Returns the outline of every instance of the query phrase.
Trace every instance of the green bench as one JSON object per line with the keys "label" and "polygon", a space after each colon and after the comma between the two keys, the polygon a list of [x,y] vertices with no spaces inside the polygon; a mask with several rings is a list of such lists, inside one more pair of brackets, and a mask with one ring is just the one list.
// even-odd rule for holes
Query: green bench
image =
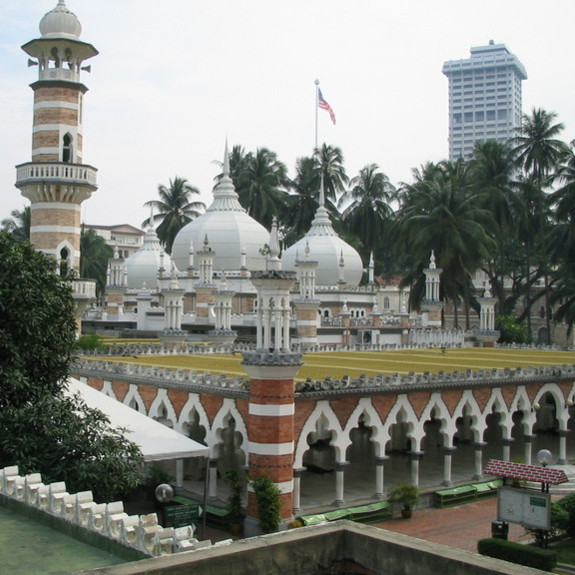
{"label": "green bench", "polygon": [[[208,504],[206,507],[206,524],[217,529],[227,530],[229,527],[229,513],[227,509],[213,506]],[[203,508],[204,504],[197,501],[183,496],[175,496],[173,499],[174,502],[185,505],[198,504]]]}
{"label": "green bench", "polygon": [[497,488],[503,484],[503,480],[492,480],[492,481],[477,483],[449,489],[439,490],[434,493],[434,506],[442,508],[493,497],[497,494]]}
{"label": "green bench", "polygon": [[393,518],[393,505],[387,501],[381,501],[374,503],[365,505],[339,509],[323,513],[297,517],[306,526],[319,524],[344,519],[364,523],[374,523],[387,520]]}

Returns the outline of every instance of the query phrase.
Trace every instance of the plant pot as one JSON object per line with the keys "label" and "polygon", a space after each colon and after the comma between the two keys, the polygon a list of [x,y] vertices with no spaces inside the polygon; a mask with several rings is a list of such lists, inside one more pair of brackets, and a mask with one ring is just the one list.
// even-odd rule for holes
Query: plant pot
{"label": "plant pot", "polygon": [[411,518],[412,516],[412,510],[410,507],[409,509],[403,508],[401,511],[402,518],[404,519]]}

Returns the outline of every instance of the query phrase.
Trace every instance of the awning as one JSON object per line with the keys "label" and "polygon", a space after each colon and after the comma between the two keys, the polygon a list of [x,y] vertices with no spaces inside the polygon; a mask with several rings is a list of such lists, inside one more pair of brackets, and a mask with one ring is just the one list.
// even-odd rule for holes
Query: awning
{"label": "awning", "polygon": [[84,400],[89,407],[96,408],[106,414],[114,428],[121,427],[127,429],[126,437],[140,447],[146,462],[179,459],[194,457],[207,457],[209,453],[209,448],[169,428],[164,425],[108,396],[74,378],[68,378],[68,393],[72,395],[78,393]]}

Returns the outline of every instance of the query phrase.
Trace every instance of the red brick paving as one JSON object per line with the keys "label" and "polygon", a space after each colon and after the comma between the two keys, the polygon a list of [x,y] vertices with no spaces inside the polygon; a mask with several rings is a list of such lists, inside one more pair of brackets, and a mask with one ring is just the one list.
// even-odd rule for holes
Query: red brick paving
{"label": "red brick paving", "polygon": [[[458,506],[441,509],[434,508],[414,510],[413,515],[410,519],[399,518],[374,525],[380,528],[461,549],[477,552],[477,541],[483,538],[491,537],[491,522],[497,519],[497,499],[495,498]],[[529,539],[521,525],[509,524],[509,541],[521,541]]]}

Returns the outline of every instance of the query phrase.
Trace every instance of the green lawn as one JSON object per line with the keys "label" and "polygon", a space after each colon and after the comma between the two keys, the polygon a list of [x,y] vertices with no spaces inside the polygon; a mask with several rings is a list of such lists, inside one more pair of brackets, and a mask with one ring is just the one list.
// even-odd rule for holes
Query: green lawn
{"label": "green lawn", "polygon": [[[356,378],[362,374],[372,377],[378,374],[438,372],[442,370],[446,372],[485,369],[498,369],[537,366],[548,366],[575,363],[575,352],[528,350],[514,350],[490,348],[465,348],[459,349],[402,350],[398,351],[311,353],[304,355],[304,365],[298,375],[297,380],[304,380],[309,377],[316,379],[323,379],[328,376],[339,378],[345,375]],[[144,356],[128,358],[120,357],[108,358],[114,361],[166,367],[177,369],[183,368],[232,375],[246,375],[241,365],[241,356],[236,354],[208,355],[194,355]]]}

